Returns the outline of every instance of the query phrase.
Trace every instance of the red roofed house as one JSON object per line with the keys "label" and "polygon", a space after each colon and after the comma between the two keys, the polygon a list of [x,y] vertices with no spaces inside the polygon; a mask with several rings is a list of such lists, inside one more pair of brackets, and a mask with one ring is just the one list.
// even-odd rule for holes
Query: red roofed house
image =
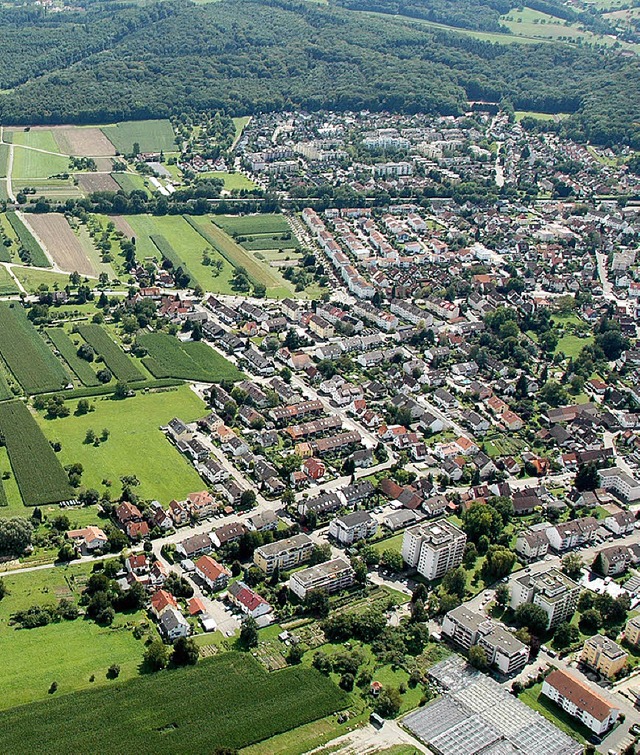
{"label": "red roofed house", "polygon": [[271,612],[272,608],[267,601],[241,581],[237,581],[228,588],[229,600],[239,608],[244,613],[253,617],[254,619]]}
{"label": "red roofed house", "polygon": [[177,602],[173,595],[167,591],[160,589],[151,597],[151,610],[158,619],[168,607],[178,608]]}
{"label": "red roofed house", "polygon": [[314,457],[312,457],[305,460],[302,466],[305,474],[310,478],[314,480],[319,480],[325,475],[326,469],[324,463]]}
{"label": "red roofed house", "polygon": [[585,726],[598,735],[602,735],[614,724],[620,714],[620,710],[612,705],[607,699],[589,685],[577,677],[563,670],[556,670],[547,676],[543,683],[542,694],[552,700],[565,711],[582,722]]}
{"label": "red roofed house", "polygon": [[145,575],[149,569],[147,558],[145,554],[132,554],[125,560],[125,567],[127,572],[140,576]]}
{"label": "red roofed house", "polygon": [[188,600],[188,605],[189,615],[193,616],[206,613],[206,607],[201,599],[195,596]]}
{"label": "red roofed house", "polygon": [[207,555],[202,555],[195,564],[195,572],[213,592],[225,588],[232,573],[227,568],[220,564],[211,557]]}
{"label": "red roofed house", "polygon": [[126,533],[130,539],[141,539],[146,537],[150,534],[150,530],[148,524],[144,521],[140,522],[130,521],[126,526]]}
{"label": "red roofed house", "polygon": [[142,521],[142,515],[139,509],[134,505],[128,502],[123,502],[116,508],[116,517],[121,524],[125,524],[131,521]]}
{"label": "red roofed house", "polygon": [[74,545],[83,552],[89,552],[97,549],[106,546],[108,542],[108,538],[104,532],[100,528],[93,526],[89,526],[81,529],[67,531],[66,535],[69,540],[73,541]]}

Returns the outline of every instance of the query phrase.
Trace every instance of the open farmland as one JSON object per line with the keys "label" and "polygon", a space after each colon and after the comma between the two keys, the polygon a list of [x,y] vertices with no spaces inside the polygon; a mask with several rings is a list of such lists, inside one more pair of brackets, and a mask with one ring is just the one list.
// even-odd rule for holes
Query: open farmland
{"label": "open farmland", "polygon": [[30,231],[17,213],[13,211],[7,211],[6,216],[8,221],[15,233],[19,241],[20,246],[27,252],[28,258],[28,262],[38,267],[51,267],[51,263],[49,259]]}
{"label": "open farmland", "polygon": [[0,402],[14,397],[12,392],[10,389],[6,379],[1,369],[0,370]]}
{"label": "open farmland", "polygon": [[69,272],[76,272],[88,276],[96,276],[95,268],[85,253],[79,240],[73,231],[64,215],[57,213],[47,213],[45,214],[31,214],[27,221],[44,247],[60,269]]}
{"label": "open farmland", "polygon": [[[218,253],[205,238],[181,216],[166,216],[158,217],[147,215],[134,215],[126,217],[126,221],[136,238],[136,247],[138,258],[141,262],[146,257],[154,257],[160,259],[159,249],[151,239],[164,238],[193,280],[205,290],[217,293],[232,293],[230,279],[233,273],[233,267],[223,256]],[[221,267],[203,264],[205,250],[209,250],[209,257],[212,262],[219,262]]]}
{"label": "open farmland", "polygon": [[284,215],[272,213],[273,214],[259,214],[240,216],[216,216],[214,220],[215,224],[222,228],[226,233],[233,237],[242,236],[247,236],[257,234],[281,234],[291,230]]}
{"label": "open farmland", "polygon": [[[237,749],[325,716],[348,705],[348,698],[332,681],[313,669],[294,667],[269,674],[248,654],[228,653],[218,657],[201,661],[193,668],[158,673],[102,690],[93,690],[55,698],[0,714],[4,749],[12,754],[43,752],[53,753],[84,752],[116,753],[131,752],[162,754],[208,752],[221,747]],[[60,737],[60,730],[65,730],[64,742]]]}
{"label": "open farmland", "polygon": [[243,375],[236,367],[206,344],[199,342],[190,342],[184,343],[172,336],[159,333],[144,333],[137,338],[140,345],[148,351],[149,356],[144,358],[144,364],[157,379],[167,377],[206,382],[232,381],[241,379]]}
{"label": "open farmland", "polygon": [[78,326],[78,331],[83,338],[103,360],[106,365],[118,381],[129,382],[134,382],[145,379],[144,377],[127,354],[112,340],[105,330],[98,325],[90,324],[83,324]]}
{"label": "open farmland", "polygon": [[[19,289],[15,281],[11,276],[6,267],[0,267],[0,296],[19,293]],[[0,257],[0,261],[3,261],[1,255]]]}
{"label": "open farmland", "polygon": [[62,328],[49,328],[45,331],[48,338],[83,385],[90,387],[100,385],[99,381],[94,370],[88,362],[78,356],[76,346],[69,336],[65,332]]}
{"label": "open farmland", "polygon": [[0,355],[27,394],[45,393],[65,388],[69,381],[65,371],[27,317],[24,308],[19,304],[0,303]]}
{"label": "open farmland", "polygon": [[20,401],[12,401],[0,404],[0,431],[4,439],[12,469],[25,505],[36,506],[68,500],[75,497],[66,473],[47,439],[24,403]]}
{"label": "open farmland", "polygon": [[18,182],[30,179],[45,178],[69,172],[69,157],[65,154],[61,154],[57,143],[50,129],[34,130],[27,131],[13,131],[14,156],[12,174],[14,182]]}
{"label": "open farmland", "polygon": [[194,287],[197,283],[196,279],[191,273],[189,269],[164,236],[154,234],[149,237],[160,253],[162,259],[170,261],[174,269],[181,267],[186,276],[188,276],[188,285]]}
{"label": "open farmland", "polygon": [[110,174],[104,173],[82,173],[77,176],[79,186],[86,194],[102,191],[111,191],[116,192],[121,188]]}
{"label": "open farmland", "polygon": [[[90,400],[95,410],[85,415],[75,415],[76,401],[69,401],[71,416],[49,421],[39,414],[37,419],[45,435],[51,440],[57,440],[63,445],[59,456],[64,465],[80,462],[84,468],[82,484],[100,491],[104,489],[103,480],[110,480],[109,492],[113,499],[121,493],[120,476],[136,475],[141,483],[136,492],[144,499],[156,499],[167,505],[174,498],[181,500],[192,492],[204,489],[205,485],[193,466],[175,447],[160,429],[176,416],[189,423],[206,415],[207,406],[187,385],[179,388],[148,393],[140,392],[124,400],[115,400],[109,396],[98,397]],[[92,428],[98,435],[104,427],[110,432],[108,440],[97,446],[84,443],[87,430]]]}
{"label": "open farmland", "polygon": [[115,154],[115,150],[112,144],[99,128],[89,127],[64,126],[52,128],[52,132],[61,152],[76,156],[111,156]]}
{"label": "open farmland", "polygon": [[103,127],[102,132],[120,154],[130,154],[133,150],[134,143],[139,144],[141,152],[168,152],[176,150],[175,137],[171,124],[168,120],[149,120],[145,121],[129,121]]}
{"label": "open farmland", "polygon": [[209,218],[205,216],[186,217],[187,222],[201,234],[203,238],[229,262],[234,268],[243,267],[253,285],[264,284],[267,289],[267,295],[274,298],[291,296],[294,289],[267,264],[262,263],[238,244],[226,233]]}

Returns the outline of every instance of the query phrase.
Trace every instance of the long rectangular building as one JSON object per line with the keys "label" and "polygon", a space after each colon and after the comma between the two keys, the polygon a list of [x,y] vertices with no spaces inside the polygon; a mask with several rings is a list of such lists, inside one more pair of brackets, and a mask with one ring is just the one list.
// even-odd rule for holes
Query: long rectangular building
{"label": "long rectangular building", "polygon": [[313,549],[313,541],[306,535],[302,533],[286,539],[266,544],[259,547],[254,551],[254,563],[269,576],[277,568],[281,570],[291,569],[308,560]]}
{"label": "long rectangular building", "polygon": [[336,592],[352,585],[355,579],[354,570],[348,562],[341,558],[337,558],[300,571],[293,574],[289,582],[289,586],[292,592],[297,595],[300,599],[304,599],[311,591],[322,589],[329,593]]}

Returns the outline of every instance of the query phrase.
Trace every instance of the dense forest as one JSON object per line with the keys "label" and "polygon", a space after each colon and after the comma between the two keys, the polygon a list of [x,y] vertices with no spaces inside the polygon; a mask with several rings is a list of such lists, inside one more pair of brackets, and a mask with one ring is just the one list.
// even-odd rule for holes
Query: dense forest
{"label": "dense forest", "polygon": [[[1,90],[0,119],[4,124],[84,123],[167,116],[174,113],[218,109],[233,115],[296,107],[461,113],[469,100],[509,100],[517,109],[574,113],[562,126],[572,135],[602,143],[629,143],[640,147],[640,75],[638,58],[562,44],[499,45],[389,17],[366,16],[341,8],[284,0],[232,0],[201,6],[179,0],[142,7],[89,5],[87,12],[57,14],[4,10],[0,15]],[[499,0],[484,5],[498,11]]]}

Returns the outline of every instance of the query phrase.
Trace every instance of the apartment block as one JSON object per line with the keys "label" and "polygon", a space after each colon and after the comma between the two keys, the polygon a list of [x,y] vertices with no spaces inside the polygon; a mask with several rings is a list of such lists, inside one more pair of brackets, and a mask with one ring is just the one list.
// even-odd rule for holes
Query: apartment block
{"label": "apartment block", "polygon": [[580,657],[582,663],[608,678],[612,678],[624,668],[627,662],[628,655],[616,642],[605,636],[598,634],[585,641]]}
{"label": "apartment block", "polygon": [[285,570],[293,568],[306,561],[310,558],[313,547],[313,542],[306,534],[298,534],[286,539],[261,546],[254,551],[254,563],[264,572],[268,575],[272,574],[275,569]]}
{"label": "apartment block", "polygon": [[553,627],[571,618],[576,609],[580,591],[579,585],[557,569],[551,569],[546,572],[534,575],[528,574],[523,575],[514,580],[511,586],[511,608],[515,610],[524,603],[532,603],[543,608],[548,617],[548,628]]}
{"label": "apartment block", "polygon": [[357,511],[353,513],[338,517],[331,522],[328,533],[342,545],[350,545],[355,542],[371,537],[377,532],[378,524],[367,511]]}
{"label": "apartment block", "polygon": [[403,559],[408,565],[416,568],[419,573],[429,580],[434,580],[443,576],[448,571],[459,566],[462,561],[466,540],[466,534],[449,520],[438,520],[416,526],[405,531],[403,539],[402,552]]}
{"label": "apartment block", "polygon": [[307,568],[293,574],[289,582],[289,588],[302,600],[312,591],[322,589],[330,593],[336,592],[352,585],[355,579],[355,573],[350,564],[343,559],[339,558]]}
{"label": "apartment block", "polygon": [[460,606],[446,613],[443,623],[443,634],[459,646],[467,650],[473,645],[479,645],[485,650],[488,662],[499,670],[503,675],[510,675],[518,672],[525,666],[529,658],[529,649],[521,642],[504,628],[485,616],[470,611],[464,606]]}
{"label": "apartment block", "polygon": [[562,670],[556,670],[547,676],[543,683],[542,693],[554,702],[570,715],[577,719],[598,736],[609,730],[620,714],[620,710],[616,708],[600,694],[572,674]]}

